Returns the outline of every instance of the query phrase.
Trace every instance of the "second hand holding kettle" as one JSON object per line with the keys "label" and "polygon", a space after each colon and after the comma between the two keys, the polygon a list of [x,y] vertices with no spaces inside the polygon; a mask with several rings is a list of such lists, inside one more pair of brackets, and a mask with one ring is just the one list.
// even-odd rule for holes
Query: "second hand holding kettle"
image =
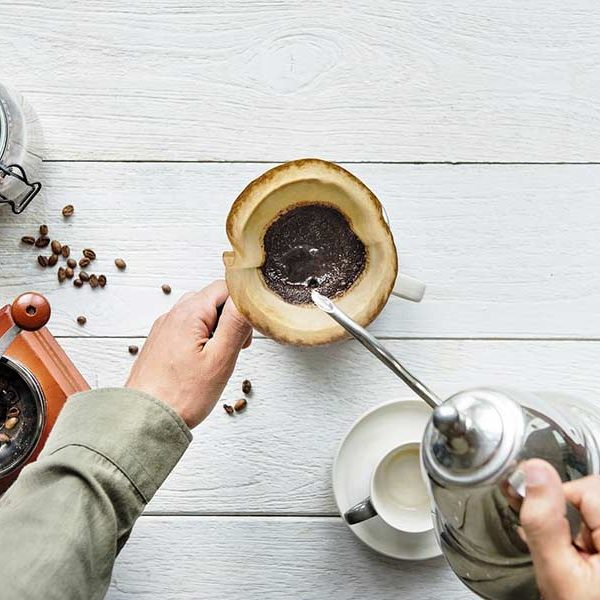
{"label": "second hand holding kettle", "polygon": [[[534,394],[494,388],[480,388],[459,392],[443,402],[417,379],[408,372],[378,340],[344,313],[329,299],[313,290],[312,300],[392,370],[434,410],[422,439],[421,458],[434,508],[434,525],[441,548],[451,567],[464,584],[481,597],[497,600],[537,600],[540,596],[536,584],[532,561],[527,546],[518,533],[520,503],[527,491],[518,464],[532,458],[546,459],[558,472],[563,482],[600,473],[600,420],[590,404],[567,396]],[[569,505],[565,510],[574,538],[579,530],[581,519],[575,508]]]}

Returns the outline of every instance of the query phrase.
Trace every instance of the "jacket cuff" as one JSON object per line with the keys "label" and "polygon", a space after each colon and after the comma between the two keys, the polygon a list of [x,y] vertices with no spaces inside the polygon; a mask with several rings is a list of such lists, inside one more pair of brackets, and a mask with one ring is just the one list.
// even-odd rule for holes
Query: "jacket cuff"
{"label": "jacket cuff", "polygon": [[52,454],[68,446],[83,446],[103,456],[123,472],[144,499],[147,504],[186,450],[192,438],[192,434],[182,419],[170,407],[146,393],[124,388],[106,388],[80,393],[70,397],[61,412],[40,456]]}

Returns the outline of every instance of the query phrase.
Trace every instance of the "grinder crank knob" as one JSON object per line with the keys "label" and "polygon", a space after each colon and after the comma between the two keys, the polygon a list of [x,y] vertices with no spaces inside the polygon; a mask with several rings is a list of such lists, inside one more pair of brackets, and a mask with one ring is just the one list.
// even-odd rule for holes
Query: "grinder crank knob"
{"label": "grinder crank knob", "polygon": [[11,305],[11,316],[16,326],[25,331],[35,331],[44,327],[50,319],[51,311],[50,302],[42,295],[35,292],[27,292],[17,297]]}

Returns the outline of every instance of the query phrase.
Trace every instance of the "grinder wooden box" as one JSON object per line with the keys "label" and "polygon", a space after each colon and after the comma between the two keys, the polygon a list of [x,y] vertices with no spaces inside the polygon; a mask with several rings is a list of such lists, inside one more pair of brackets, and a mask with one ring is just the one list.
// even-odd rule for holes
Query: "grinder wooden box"
{"label": "grinder wooden box", "polygon": [[[4,355],[24,367],[38,384],[43,396],[42,402],[44,417],[44,421],[40,436],[33,450],[24,462],[11,472],[0,478],[0,492],[5,491],[13,482],[22,468],[27,464],[35,460],[43,447],[61,409],[69,396],[77,392],[88,390],[89,386],[46,327],[33,331],[21,331],[9,346]],[[0,337],[15,325],[11,312],[11,305],[0,308]]]}

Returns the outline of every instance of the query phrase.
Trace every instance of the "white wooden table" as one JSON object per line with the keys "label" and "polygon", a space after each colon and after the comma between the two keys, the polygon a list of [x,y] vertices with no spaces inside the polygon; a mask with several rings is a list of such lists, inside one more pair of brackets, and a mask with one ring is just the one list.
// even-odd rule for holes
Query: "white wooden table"
{"label": "white wooden table", "polygon": [[[329,0],[324,2],[147,0],[47,0],[40,2],[3,0],[0,34],[1,80],[24,92],[41,117],[47,138],[44,195],[20,218],[0,210],[0,302],[34,286],[48,295],[53,305],[52,329],[92,386],[121,385],[132,362],[126,346],[142,342],[153,320],[182,294],[223,275],[220,253],[227,247],[223,223],[231,202],[248,181],[278,161],[313,155],[340,162],[369,184],[389,210],[403,270],[428,282],[427,296],[419,306],[393,299],[372,329],[441,395],[481,383],[510,383],[528,389],[552,388],[594,398],[599,387],[600,337],[600,109],[600,7],[596,0],[433,1]],[[286,348],[259,338],[242,359],[224,398],[236,399],[242,378],[251,378],[256,391],[247,413],[230,420],[219,408],[197,431],[191,448],[140,519],[116,566],[109,599],[220,599],[471,599],[441,559],[415,565],[383,559],[359,544],[337,516],[330,481],[332,461],[341,436],[363,411],[382,401],[408,394],[402,384],[353,343],[312,350]],[[99,253],[98,268],[109,274],[109,286],[101,293],[59,285],[53,273],[39,269],[17,241],[42,222],[77,251],[90,243]],[[129,265],[126,273],[114,273],[112,258],[123,255]],[[59,208],[74,203],[77,216],[65,223]],[[74,322],[80,312],[89,318],[84,330]],[[159,289],[167,281],[175,292],[167,298]]]}

